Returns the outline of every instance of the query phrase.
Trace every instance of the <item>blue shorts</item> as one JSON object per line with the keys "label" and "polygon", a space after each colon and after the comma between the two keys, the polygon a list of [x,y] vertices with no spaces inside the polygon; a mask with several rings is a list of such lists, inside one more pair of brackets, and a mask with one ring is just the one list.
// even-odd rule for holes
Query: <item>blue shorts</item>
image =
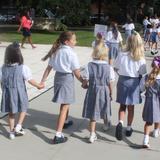
{"label": "blue shorts", "polygon": [[30,29],[26,28],[23,28],[22,31],[24,37],[28,37],[31,36],[31,32]]}

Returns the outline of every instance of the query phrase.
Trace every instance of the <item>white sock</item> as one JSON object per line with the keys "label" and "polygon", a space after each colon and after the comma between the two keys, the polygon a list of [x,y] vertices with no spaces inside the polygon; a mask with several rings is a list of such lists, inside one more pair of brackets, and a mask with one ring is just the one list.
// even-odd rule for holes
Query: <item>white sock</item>
{"label": "white sock", "polygon": [[21,124],[17,124],[16,127],[16,131],[17,131],[21,130],[22,126]]}
{"label": "white sock", "polygon": [[144,143],[147,144],[149,143],[149,135],[144,135]]}
{"label": "white sock", "polygon": [[131,130],[131,126],[127,126],[127,131],[130,131]]}
{"label": "white sock", "polygon": [[97,134],[95,132],[91,132],[90,134],[91,136],[95,136]]}
{"label": "white sock", "polygon": [[119,123],[121,123],[123,127],[123,122],[122,120],[121,120],[119,120]]}
{"label": "white sock", "polygon": [[56,137],[62,137],[63,136],[62,132],[56,132]]}

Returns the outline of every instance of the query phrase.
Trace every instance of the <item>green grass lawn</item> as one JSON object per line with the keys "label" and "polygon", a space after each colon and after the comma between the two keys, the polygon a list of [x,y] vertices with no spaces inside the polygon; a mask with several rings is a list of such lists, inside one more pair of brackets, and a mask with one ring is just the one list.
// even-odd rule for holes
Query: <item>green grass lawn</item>
{"label": "green grass lawn", "polygon": [[[48,32],[44,31],[34,32],[33,30],[32,35],[32,37],[33,43],[38,44],[51,44],[56,40],[60,33],[61,32]],[[93,31],[75,31],[77,38],[77,45],[80,46],[91,46],[92,41],[95,39],[93,35],[94,34]],[[1,32],[0,35],[0,41],[12,42],[15,41],[21,42],[22,37],[21,33],[17,33],[16,31],[4,31],[6,32]]]}

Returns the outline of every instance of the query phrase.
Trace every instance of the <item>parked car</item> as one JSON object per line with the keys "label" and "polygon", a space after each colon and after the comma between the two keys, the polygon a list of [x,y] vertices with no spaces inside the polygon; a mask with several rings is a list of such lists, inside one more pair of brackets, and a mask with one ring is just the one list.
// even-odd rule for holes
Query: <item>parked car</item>
{"label": "parked car", "polygon": [[6,22],[7,20],[7,18],[5,16],[1,15],[0,16],[0,22]]}
{"label": "parked car", "polygon": [[[103,13],[100,14],[96,13],[98,14],[94,14],[89,17],[90,19],[91,24],[97,24],[98,23],[105,24],[107,19],[107,15],[106,17]],[[100,15],[100,19],[99,21],[99,17]]]}

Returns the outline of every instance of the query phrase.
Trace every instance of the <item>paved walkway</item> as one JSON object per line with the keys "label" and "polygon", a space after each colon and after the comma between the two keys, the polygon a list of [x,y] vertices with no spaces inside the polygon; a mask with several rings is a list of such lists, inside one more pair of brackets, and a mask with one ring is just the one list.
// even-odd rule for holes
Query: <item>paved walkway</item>
{"label": "paved walkway", "polygon": [[[136,106],[135,111],[135,117],[133,126],[134,130],[132,138],[124,138],[123,141],[117,141],[114,136],[115,126],[117,122],[118,104],[113,101],[112,104],[112,126],[110,130],[106,132],[103,132],[102,127],[102,121],[97,123],[97,128],[98,140],[93,144],[89,144],[87,141],[87,137],[89,133],[87,129],[88,125],[88,120],[84,119],[81,117],[83,102],[85,94],[85,90],[80,87],[80,83],[76,80],[76,103],[71,107],[70,112],[70,119],[74,120],[74,125],[70,128],[64,131],[65,135],[69,137],[69,141],[64,144],[52,145],[50,139],[54,137],[57,117],[58,117],[59,107],[57,104],[53,104],[51,100],[53,93],[52,89],[41,95],[30,102],[30,107],[24,125],[26,129],[27,134],[23,137],[18,137],[12,141],[8,139],[7,130],[8,132],[7,118],[1,119],[0,122],[0,159],[3,160],[27,160],[31,159],[40,160],[85,160],[110,159],[115,160],[119,159],[128,160],[133,160],[137,159],[144,160],[158,160],[160,153],[160,136],[156,139],[151,137],[150,140],[151,150],[142,149],[141,146],[143,138],[143,127],[144,123],[142,120],[141,116],[143,105]],[[28,44],[25,49],[21,50],[24,56],[25,64],[29,66],[32,70],[33,76],[35,79],[39,81],[48,62],[41,62],[40,59],[47,53],[51,46],[49,45],[37,45],[36,49],[32,50]],[[91,48],[85,47],[76,47],[75,49],[77,53],[80,60],[81,65],[86,64],[90,58]],[[39,91],[28,85],[27,85],[29,97],[30,99],[41,93],[46,90]],[[9,43],[2,43],[0,46],[0,65],[3,61],[3,56],[5,47]],[[51,87],[53,83],[53,74],[50,74],[47,83],[47,88]],[[150,64],[150,58],[147,58],[147,63],[149,67]],[[115,85],[114,88],[114,94],[113,99],[115,99]]]}

